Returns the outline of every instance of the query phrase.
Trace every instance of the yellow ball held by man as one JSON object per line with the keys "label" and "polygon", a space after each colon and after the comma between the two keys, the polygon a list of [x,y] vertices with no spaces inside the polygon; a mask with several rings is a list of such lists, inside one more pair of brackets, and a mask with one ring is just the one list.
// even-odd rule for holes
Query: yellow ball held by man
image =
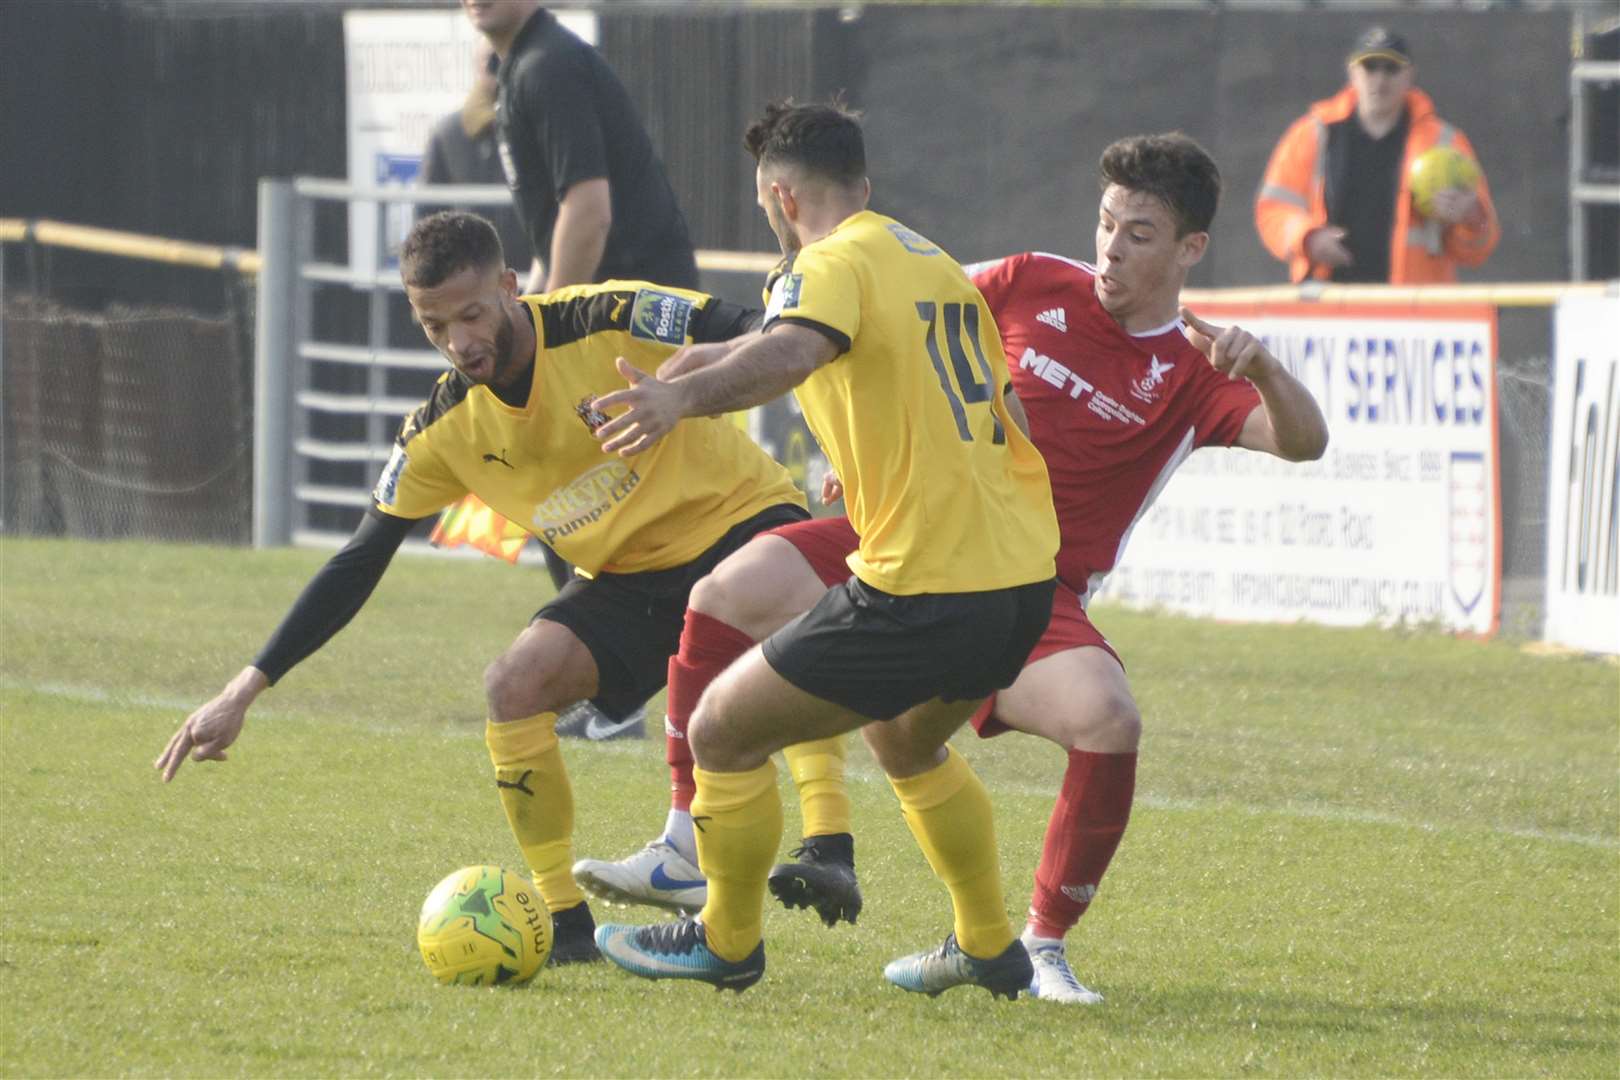
{"label": "yellow ball held by man", "polygon": [[1453,147],[1436,146],[1426,150],[1413,159],[1409,168],[1408,181],[1414,204],[1424,217],[1433,217],[1435,196],[1442,191],[1452,189],[1474,190],[1480,178],[1480,168],[1472,158]]}
{"label": "yellow ball held by man", "polygon": [[492,985],[523,982],[531,978],[548,959],[553,945],[551,917],[530,880],[497,866],[468,866],[445,877],[429,894],[420,913],[417,934],[418,947],[430,971],[440,982],[469,985]]}

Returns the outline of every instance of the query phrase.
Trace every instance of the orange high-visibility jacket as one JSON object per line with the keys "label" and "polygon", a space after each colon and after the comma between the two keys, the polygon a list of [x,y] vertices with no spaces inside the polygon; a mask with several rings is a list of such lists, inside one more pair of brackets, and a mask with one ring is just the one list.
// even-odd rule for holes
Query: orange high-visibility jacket
{"label": "orange high-visibility jacket", "polygon": [[[1476,228],[1461,224],[1449,226],[1425,218],[1413,207],[1407,179],[1410,163],[1430,147],[1451,145],[1477,162],[1477,157],[1465,134],[1437,116],[1431,98],[1415,88],[1407,93],[1409,124],[1404,158],[1401,165],[1390,247],[1390,283],[1403,284],[1456,281],[1456,265],[1476,266],[1484,262],[1499,241],[1500,227],[1482,169],[1477,191],[1485,222]],[[1289,265],[1290,279],[1297,282],[1309,277],[1328,279],[1330,267],[1309,265],[1302,246],[1308,232],[1328,224],[1324,195],[1329,125],[1355,121],[1356,94],[1349,85],[1334,97],[1318,102],[1288,129],[1272,153],[1255,205],[1256,224],[1263,243],[1272,254]]]}

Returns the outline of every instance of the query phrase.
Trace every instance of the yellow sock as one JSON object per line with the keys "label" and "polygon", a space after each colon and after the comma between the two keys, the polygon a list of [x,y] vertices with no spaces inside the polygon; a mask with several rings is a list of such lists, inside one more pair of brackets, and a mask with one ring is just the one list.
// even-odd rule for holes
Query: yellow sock
{"label": "yellow sock", "polygon": [[744,959],[762,939],[762,916],[767,877],[781,841],[782,811],[776,785],[776,768],[769,760],[752,771],[736,773],[712,772],[694,767],[696,794],[691,805],[700,866],[708,880],[707,901],[701,915],[709,948],[723,959],[734,962]]}
{"label": "yellow sock", "polygon": [[524,856],[537,889],[551,912],[578,905],[585,897],[571,876],[574,809],[571,788],[554,729],[557,714],[548,712],[508,723],[487,722],[486,735],[501,802],[511,829]]}
{"label": "yellow sock", "polygon": [[947,760],[937,768],[913,777],[889,780],[902,804],[905,819],[936,875],[946,884],[952,899],[958,945],[972,957],[989,958],[999,955],[1016,937],[1007,916],[994,835],[991,803],[986,789],[962,756],[949,746]]}
{"label": "yellow sock", "polygon": [[851,804],[844,781],[845,740],[841,737],[790,745],[783,751],[798,791],[803,821],[803,837],[852,833]]}

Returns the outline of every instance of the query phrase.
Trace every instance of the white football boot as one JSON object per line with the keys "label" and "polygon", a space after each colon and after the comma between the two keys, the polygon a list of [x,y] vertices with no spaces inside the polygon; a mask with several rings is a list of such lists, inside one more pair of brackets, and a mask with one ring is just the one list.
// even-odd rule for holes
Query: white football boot
{"label": "white football boot", "polygon": [[1031,997],[1066,1004],[1089,1005],[1100,1004],[1104,1000],[1102,995],[1087,988],[1079,982],[1067,960],[1064,943],[1060,940],[1025,936],[1023,940],[1027,948],[1033,968],[1029,991]]}
{"label": "white football boot", "polygon": [[701,910],[706,900],[707,882],[701,871],[689,861],[663,836],[629,857],[616,861],[586,859],[576,862],[572,869],[575,880],[588,893],[612,902],[627,904],[645,904],[682,912],[695,913]]}
{"label": "white football boot", "polygon": [[587,722],[583,736],[590,741],[610,741],[622,739],[645,739],[645,706],[636,709],[622,719],[616,720],[599,710],[592,709],[593,714]]}

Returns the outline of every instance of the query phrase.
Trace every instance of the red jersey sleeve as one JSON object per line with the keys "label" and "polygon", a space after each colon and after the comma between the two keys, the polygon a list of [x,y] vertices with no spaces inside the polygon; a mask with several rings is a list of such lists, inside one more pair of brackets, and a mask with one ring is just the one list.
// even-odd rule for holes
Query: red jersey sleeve
{"label": "red jersey sleeve", "polygon": [[1198,364],[1197,387],[1198,406],[1194,418],[1197,446],[1231,446],[1237,439],[1247,418],[1260,401],[1259,393],[1248,380],[1240,378],[1234,380],[1215,370],[1197,349],[1190,349],[1191,354]]}

